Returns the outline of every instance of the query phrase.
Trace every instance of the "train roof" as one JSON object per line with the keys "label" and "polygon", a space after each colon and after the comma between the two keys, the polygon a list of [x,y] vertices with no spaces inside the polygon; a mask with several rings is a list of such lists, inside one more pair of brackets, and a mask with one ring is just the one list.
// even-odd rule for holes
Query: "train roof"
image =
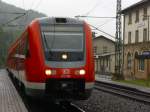
{"label": "train roof", "polygon": [[84,22],[85,21],[81,20],[73,18],[70,18],[66,17],[68,18],[64,17],[44,17],[42,18],[38,18],[39,22],[42,24],[83,24]]}

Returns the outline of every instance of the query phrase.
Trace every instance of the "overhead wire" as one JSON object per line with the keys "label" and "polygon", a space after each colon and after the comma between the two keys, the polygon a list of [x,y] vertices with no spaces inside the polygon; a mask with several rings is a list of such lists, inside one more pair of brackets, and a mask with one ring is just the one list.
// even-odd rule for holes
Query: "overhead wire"
{"label": "overhead wire", "polygon": [[74,16],[77,17],[88,18],[92,18],[97,19],[95,18],[100,19],[109,18],[116,19],[116,17],[112,17],[100,16],[88,16],[82,15],[84,16],[80,15],[76,15],[78,16]]}
{"label": "overhead wire", "polygon": [[106,21],[102,24],[100,25],[98,25],[98,29],[99,28],[105,25],[114,20],[115,19],[110,19]]}
{"label": "overhead wire", "polygon": [[24,9],[25,9],[25,5],[24,0],[22,0],[22,4]]}
{"label": "overhead wire", "polygon": [[[14,25],[7,25],[10,23],[24,16],[29,12],[27,11],[24,13],[22,13],[18,12],[20,13],[16,12],[0,12],[0,13],[4,13],[7,14],[5,13],[10,14],[22,14],[14,18],[9,20],[5,23],[1,24],[0,26],[7,26],[5,25],[12,26]],[[24,0],[22,1],[24,2]],[[25,3],[23,3],[23,4],[24,4]]]}
{"label": "overhead wire", "polygon": [[39,1],[34,9],[37,9],[40,5],[42,1],[43,0],[39,0]]}
{"label": "overhead wire", "polygon": [[[32,6],[33,6],[35,2],[33,0],[31,4],[31,5],[26,11],[26,15],[24,16],[26,16],[24,20],[24,23],[27,23],[28,19],[28,15],[29,13],[32,8]],[[25,27],[25,26],[24,25],[24,27]]]}
{"label": "overhead wire", "polygon": [[[26,15],[25,22],[27,23],[28,18],[29,14],[29,12],[31,12],[32,7],[33,7],[35,2],[34,1],[31,3],[31,7],[27,10]],[[37,9],[35,8],[39,7],[40,4],[42,0],[39,0],[39,1],[36,6],[36,7],[32,9]]]}
{"label": "overhead wire", "polygon": [[[101,32],[115,39],[115,37],[108,33],[104,31],[99,28],[100,27],[108,23],[109,22],[111,21],[108,21],[106,21],[106,22],[102,24],[98,27],[96,27],[93,25],[89,24],[90,26],[94,28],[94,30],[100,31]],[[114,18],[117,19],[114,17],[102,17],[88,16],[74,16],[77,17],[86,17],[99,18],[113,18],[111,20],[113,19],[114,21]]]}
{"label": "overhead wire", "polygon": [[100,1],[99,3],[96,3],[93,8],[92,8],[86,13],[84,14],[87,16],[95,9],[100,5]]}
{"label": "overhead wire", "polygon": [[90,26],[94,28],[94,29],[103,33],[115,39],[115,36],[112,35],[98,28],[93,25],[89,24]]}
{"label": "overhead wire", "polygon": [[0,24],[0,26],[4,26],[14,21],[15,20],[16,20],[25,15],[25,12],[10,12],[4,11],[0,11],[0,14],[5,14],[5,18],[6,16],[6,14],[15,14],[20,16],[18,16],[13,18],[4,23]]}
{"label": "overhead wire", "polygon": [[10,12],[0,11],[1,14],[25,14],[25,11],[24,13],[22,12]]}
{"label": "overhead wire", "polygon": [[[0,26],[5,26],[14,21],[20,18],[25,16],[26,14],[27,16],[26,17],[26,21],[27,21],[28,14],[30,10],[28,10],[24,13],[16,12],[6,12],[9,14],[21,14],[21,15],[9,20],[5,23],[1,24]],[[39,0],[39,1],[35,8],[37,8],[40,4],[41,0]],[[34,3],[34,2],[33,0],[31,8],[29,9],[31,9]],[[6,13],[4,12],[0,12],[1,13]],[[14,25],[9,25],[12,26]],[[24,0],[22,1],[24,2]],[[15,24],[14,26],[16,26]],[[25,3],[23,3],[23,4],[24,4]],[[22,26],[22,25],[21,24],[21,26]],[[25,26],[25,25],[24,24],[24,26]]]}
{"label": "overhead wire", "polygon": [[0,26],[5,26],[14,21],[24,16],[25,14],[26,13],[23,14],[12,19],[11,19],[5,23],[1,24]]}
{"label": "overhead wire", "polygon": [[[96,3],[93,8],[88,11],[87,13],[83,14],[83,15],[87,16],[92,12],[99,6],[104,3],[101,2],[103,1],[101,0],[102,1],[99,0],[97,1],[100,3]],[[107,6],[111,4],[113,2],[109,2],[108,4],[107,2]],[[101,8],[105,6],[106,5],[102,5]],[[108,8],[110,8],[109,6]]]}
{"label": "overhead wire", "polygon": [[[89,25],[95,29],[93,30],[96,30],[109,36],[114,39],[116,39],[115,36],[112,35],[100,29],[99,27],[101,27],[108,23],[109,22],[116,19],[116,17],[104,17],[92,16],[87,16],[98,6],[100,5],[98,4],[96,4],[93,8],[88,11],[85,15],[78,15],[74,17],[81,17],[85,18],[83,17],[88,18],[100,19],[104,19],[105,18],[105,19],[110,18],[111,18],[111,19],[105,22],[97,27],[94,26],[90,24]],[[111,3],[111,2],[110,1],[110,3]],[[107,5],[108,5],[108,4],[107,3]]]}

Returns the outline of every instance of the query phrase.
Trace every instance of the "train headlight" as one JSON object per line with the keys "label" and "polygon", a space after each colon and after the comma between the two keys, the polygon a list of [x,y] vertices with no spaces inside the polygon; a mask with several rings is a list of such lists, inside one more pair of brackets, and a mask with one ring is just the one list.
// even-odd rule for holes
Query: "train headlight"
{"label": "train headlight", "polygon": [[80,76],[81,75],[85,75],[85,69],[84,71],[83,69],[79,71]]}
{"label": "train headlight", "polygon": [[62,54],[62,59],[66,60],[68,58],[67,54]]}
{"label": "train headlight", "polygon": [[52,73],[52,71],[48,69],[46,69],[45,72],[46,75],[51,75]]}

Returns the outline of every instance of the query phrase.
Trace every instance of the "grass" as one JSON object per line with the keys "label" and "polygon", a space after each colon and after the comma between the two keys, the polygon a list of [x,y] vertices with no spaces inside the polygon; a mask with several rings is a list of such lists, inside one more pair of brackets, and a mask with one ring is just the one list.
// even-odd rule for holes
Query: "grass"
{"label": "grass", "polygon": [[150,87],[150,80],[115,80],[115,81],[123,83],[131,84],[139,86],[148,87]]}

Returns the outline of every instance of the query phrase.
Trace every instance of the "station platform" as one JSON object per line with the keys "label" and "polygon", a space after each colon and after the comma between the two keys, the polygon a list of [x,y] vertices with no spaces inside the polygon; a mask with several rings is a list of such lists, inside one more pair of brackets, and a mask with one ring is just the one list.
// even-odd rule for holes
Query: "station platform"
{"label": "station platform", "polygon": [[150,88],[146,87],[139,86],[131,84],[129,84],[118,82],[111,80],[111,77],[109,76],[105,76],[105,78],[102,74],[102,76],[98,74],[95,75],[95,80],[98,81],[109,83],[111,84],[111,83],[116,85],[120,85],[125,87],[137,89],[137,90],[148,93],[150,94]]}
{"label": "station platform", "polygon": [[4,70],[0,70],[0,112],[28,112],[28,111],[23,102],[16,89],[10,79],[6,70],[2,69]]}

